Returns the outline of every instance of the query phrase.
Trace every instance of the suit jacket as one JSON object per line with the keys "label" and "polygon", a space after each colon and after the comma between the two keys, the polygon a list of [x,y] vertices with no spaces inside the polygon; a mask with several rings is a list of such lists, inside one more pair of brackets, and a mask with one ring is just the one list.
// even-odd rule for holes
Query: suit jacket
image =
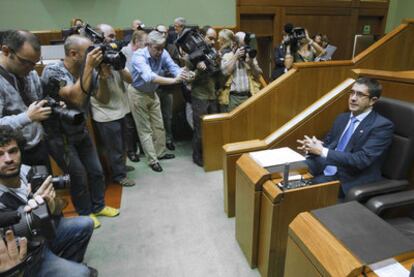
{"label": "suit jacket", "polygon": [[350,113],[344,113],[339,115],[336,119],[332,128],[327,135],[324,141],[324,146],[329,149],[328,154],[326,158],[312,155],[307,161],[310,171],[314,176],[321,175],[326,165],[332,165],[337,166],[337,175],[341,183],[344,194],[351,188],[358,185],[376,181],[382,179],[381,172],[381,167],[387,150],[392,142],[393,130],[393,123],[373,110],[368,115],[358,126],[355,130],[344,151],[345,152],[336,151],[335,149],[344,130],[350,118]]}

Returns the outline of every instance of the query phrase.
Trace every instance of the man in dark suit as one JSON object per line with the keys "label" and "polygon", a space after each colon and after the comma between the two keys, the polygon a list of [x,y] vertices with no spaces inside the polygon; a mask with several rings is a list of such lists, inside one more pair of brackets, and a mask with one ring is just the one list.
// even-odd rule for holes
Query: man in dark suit
{"label": "man in dark suit", "polygon": [[374,105],[380,96],[382,88],[380,84],[375,80],[367,78],[358,78],[349,93],[349,99],[348,103],[350,112],[341,114],[336,119],[332,128],[323,142],[314,137],[305,136],[303,140],[297,140],[302,145],[297,148],[302,150],[309,154],[307,161],[310,171],[314,177],[314,183],[319,183],[339,179],[341,183],[341,196],[351,188],[358,185],[376,181],[381,179],[381,167],[386,151],[391,144],[393,131],[393,123],[380,115],[372,109]]}

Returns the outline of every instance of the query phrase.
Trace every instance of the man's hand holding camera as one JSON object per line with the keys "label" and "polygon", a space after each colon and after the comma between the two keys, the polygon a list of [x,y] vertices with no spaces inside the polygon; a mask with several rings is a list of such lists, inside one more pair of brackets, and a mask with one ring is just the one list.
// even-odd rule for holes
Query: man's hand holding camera
{"label": "man's hand holding camera", "polygon": [[39,122],[45,120],[49,117],[52,112],[51,108],[48,106],[44,106],[47,104],[47,100],[43,100],[39,101],[36,101],[29,105],[28,109],[26,112],[27,115],[32,122],[37,121],[35,122]]}
{"label": "man's hand holding camera", "polygon": [[235,55],[236,59],[244,59],[246,55],[246,52],[244,47],[241,47],[237,48],[237,49],[234,55]]}
{"label": "man's hand holding camera", "polygon": [[86,58],[85,67],[89,67],[89,69],[92,69],[96,68],[101,64],[103,59],[103,55],[102,50],[98,47],[96,47],[88,53]]}
{"label": "man's hand holding camera", "polygon": [[14,267],[20,263],[25,259],[27,252],[27,238],[19,238],[19,247],[17,244],[16,240],[12,231],[8,230],[5,235],[5,241],[2,239],[0,239],[0,273],[8,270]]}
{"label": "man's hand holding camera", "polygon": [[[42,204],[42,203],[38,202],[43,200],[44,199],[47,203],[50,211],[53,215],[55,208],[55,201],[56,193],[53,186],[52,180],[52,176],[48,176],[46,179],[36,192],[35,191],[34,197],[37,203]],[[29,203],[30,199],[28,203],[30,207],[32,203],[33,205],[33,202]],[[33,208],[37,207],[37,204],[35,207],[31,207]]]}

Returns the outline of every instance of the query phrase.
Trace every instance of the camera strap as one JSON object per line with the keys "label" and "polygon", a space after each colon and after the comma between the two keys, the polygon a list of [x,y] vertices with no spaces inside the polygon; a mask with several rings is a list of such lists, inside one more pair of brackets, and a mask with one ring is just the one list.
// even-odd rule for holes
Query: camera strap
{"label": "camera strap", "polygon": [[26,83],[24,78],[20,78],[10,73],[1,66],[0,67],[0,75],[9,82],[10,85],[18,92],[26,106],[28,106],[34,101],[30,101],[26,94],[25,88],[27,84]]}

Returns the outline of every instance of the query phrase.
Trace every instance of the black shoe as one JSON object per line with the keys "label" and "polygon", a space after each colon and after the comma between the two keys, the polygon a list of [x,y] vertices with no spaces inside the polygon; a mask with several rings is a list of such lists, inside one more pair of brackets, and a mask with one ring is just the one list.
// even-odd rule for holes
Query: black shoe
{"label": "black shoe", "polygon": [[88,266],[87,266],[90,272],[90,275],[88,276],[93,277],[98,277],[98,272],[95,268]]}
{"label": "black shoe", "polygon": [[162,172],[163,170],[161,166],[158,162],[155,163],[150,165],[151,169],[156,172]]}
{"label": "black shoe", "polygon": [[126,171],[129,172],[133,171],[136,169],[132,166],[126,165]]}
{"label": "black shoe", "polygon": [[193,162],[197,165],[201,167],[203,167],[203,161],[198,160],[194,159],[193,158]]}
{"label": "black shoe", "polygon": [[171,151],[175,150],[175,146],[173,142],[168,142],[170,143],[166,143],[167,150],[168,149]]}
{"label": "black shoe", "polygon": [[157,158],[160,160],[172,159],[176,157],[175,156],[174,154],[165,154],[162,156]]}
{"label": "black shoe", "polygon": [[130,161],[135,162],[139,162],[140,160],[139,156],[138,154],[133,152],[129,152],[127,155]]}

